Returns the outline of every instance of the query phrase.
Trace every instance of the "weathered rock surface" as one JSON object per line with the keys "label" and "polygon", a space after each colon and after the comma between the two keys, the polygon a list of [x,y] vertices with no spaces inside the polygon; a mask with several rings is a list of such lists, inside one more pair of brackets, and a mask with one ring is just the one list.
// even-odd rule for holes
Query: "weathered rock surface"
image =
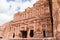
{"label": "weathered rock surface", "polygon": [[[10,39],[10,40],[60,40],[60,3],[59,3],[60,2],[59,0],[57,1],[57,0],[52,0],[52,3],[49,2],[49,0],[39,0],[38,2],[36,2],[32,8],[27,8],[24,12],[19,12],[14,15],[14,19],[10,22],[3,25],[2,25],[2,27],[0,28],[0,37],[1,37],[1,39],[6,39],[6,40]],[[24,38],[28,38],[28,39],[24,39]],[[37,38],[37,39],[34,39],[34,38]],[[53,5],[51,6],[51,4]],[[23,39],[20,38],[23,38]],[[50,1],[51,1],[51,0]],[[32,39],[31,39],[32,38]]]}

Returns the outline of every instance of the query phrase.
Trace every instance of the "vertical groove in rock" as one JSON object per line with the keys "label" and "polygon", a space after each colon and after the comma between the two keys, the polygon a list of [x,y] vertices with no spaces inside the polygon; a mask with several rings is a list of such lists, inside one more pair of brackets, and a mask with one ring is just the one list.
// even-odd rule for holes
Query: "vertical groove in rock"
{"label": "vertical groove in rock", "polygon": [[52,9],[52,0],[49,0],[49,7],[50,11],[51,19],[52,31],[52,37],[54,35],[53,32],[53,20]]}

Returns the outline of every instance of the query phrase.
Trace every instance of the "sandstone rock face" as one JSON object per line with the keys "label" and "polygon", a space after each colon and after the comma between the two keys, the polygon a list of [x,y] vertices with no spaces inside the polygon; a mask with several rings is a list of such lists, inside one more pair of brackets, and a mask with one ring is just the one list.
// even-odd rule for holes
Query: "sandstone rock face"
{"label": "sandstone rock face", "polygon": [[56,35],[57,33],[57,38],[59,38],[60,40],[60,2],[59,4],[60,1],[58,0],[57,1],[57,16],[58,14],[57,18],[58,22],[57,27],[57,32]]}
{"label": "sandstone rock face", "polygon": [[[59,13],[60,11],[58,9],[59,8],[59,5],[57,5],[58,4],[57,0],[52,0],[52,3],[53,3],[52,6],[51,5],[49,0],[39,0],[38,2],[36,2],[32,8],[27,8],[24,12],[19,12],[14,15],[14,19],[11,22],[7,23],[1,27],[4,27],[2,28],[3,29],[2,34],[3,36],[2,37],[6,39],[20,39],[20,38],[43,38],[43,39],[41,39],[41,40],[56,40],[56,39],[53,39],[53,36],[55,38],[57,37],[57,38],[60,37],[59,35],[60,35],[60,27],[59,26],[60,26],[60,23],[58,23],[60,20],[59,18],[60,18],[57,13]],[[48,38],[48,39],[44,39],[44,38]],[[52,11],[51,9],[53,9]],[[56,6],[57,5],[57,6]],[[51,7],[52,7],[52,8]],[[57,10],[58,10],[58,11]],[[50,39],[49,39],[50,38]],[[39,40],[40,40],[40,39]]]}

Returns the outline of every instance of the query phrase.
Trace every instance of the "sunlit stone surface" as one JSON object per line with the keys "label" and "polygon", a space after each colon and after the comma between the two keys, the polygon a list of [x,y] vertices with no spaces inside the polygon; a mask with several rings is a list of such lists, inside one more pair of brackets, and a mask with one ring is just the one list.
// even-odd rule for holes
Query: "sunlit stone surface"
{"label": "sunlit stone surface", "polygon": [[[53,11],[52,9],[52,16],[51,14],[50,7],[48,7],[52,5],[49,5],[49,1],[47,0],[38,0],[40,1],[36,2],[32,8],[28,8],[23,12],[19,12],[14,15],[14,19],[11,21],[1,26],[3,27],[0,27],[0,39],[2,40],[6,40],[4,39],[9,40],[60,40],[60,26],[59,28],[60,24],[60,14],[59,16],[60,12],[59,8],[60,10],[59,6],[60,8],[60,6],[57,0],[52,0],[53,5],[52,6]],[[53,17],[53,21],[52,20]],[[52,18],[51,19],[51,17],[52,17]],[[53,26],[52,24],[53,23]],[[30,35],[30,33],[31,33],[31,34]]]}

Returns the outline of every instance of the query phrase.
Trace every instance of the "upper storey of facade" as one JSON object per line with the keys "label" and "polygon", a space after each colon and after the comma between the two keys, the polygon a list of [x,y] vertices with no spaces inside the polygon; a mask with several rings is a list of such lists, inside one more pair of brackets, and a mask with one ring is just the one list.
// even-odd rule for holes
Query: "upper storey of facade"
{"label": "upper storey of facade", "polygon": [[[39,15],[39,19],[41,17],[42,19],[42,15],[43,16],[49,15],[49,7],[48,8],[49,4],[48,6],[49,3],[47,1],[49,0],[39,0],[32,6],[34,7],[30,8],[29,7],[23,12],[19,12],[14,15],[14,21],[23,20],[24,19],[28,19],[34,17],[38,17]],[[48,13],[48,14],[47,14],[47,13]],[[45,14],[46,14],[46,15],[45,15]]]}

